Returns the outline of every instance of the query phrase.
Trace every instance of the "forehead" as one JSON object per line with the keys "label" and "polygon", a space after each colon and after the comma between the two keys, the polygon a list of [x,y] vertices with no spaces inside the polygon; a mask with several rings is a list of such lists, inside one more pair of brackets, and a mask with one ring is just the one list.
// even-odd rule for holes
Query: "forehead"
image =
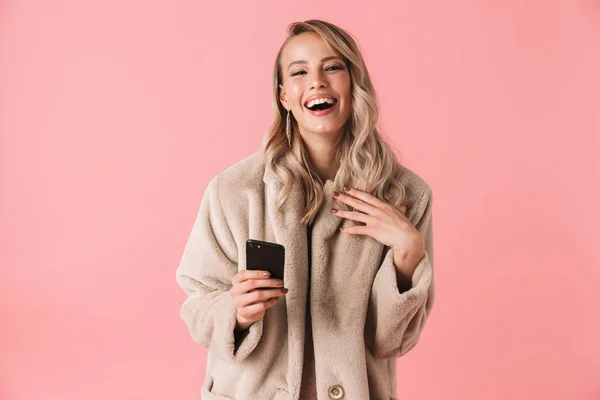
{"label": "forehead", "polygon": [[315,62],[319,62],[323,58],[334,55],[341,56],[341,54],[333,48],[322,38],[318,35],[313,33],[302,33],[289,41],[282,52],[282,66],[285,70],[290,62],[301,60],[304,60],[310,63]]}

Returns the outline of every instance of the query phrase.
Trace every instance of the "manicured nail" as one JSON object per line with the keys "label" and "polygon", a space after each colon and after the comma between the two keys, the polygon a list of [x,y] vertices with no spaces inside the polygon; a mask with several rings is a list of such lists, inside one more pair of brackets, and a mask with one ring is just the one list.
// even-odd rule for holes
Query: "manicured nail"
{"label": "manicured nail", "polygon": [[333,192],[333,197],[338,197],[339,195],[340,194],[336,191]]}
{"label": "manicured nail", "polygon": [[336,209],[332,209],[332,213],[334,214],[337,213],[338,210]]}
{"label": "manicured nail", "polygon": [[347,192],[351,189],[347,186],[344,186],[344,191]]}
{"label": "manicured nail", "polygon": [[265,277],[269,277],[270,275],[270,273],[266,271],[264,272],[263,273],[264,278]]}
{"label": "manicured nail", "polygon": [[345,228],[341,227],[338,229],[343,232],[345,230],[343,229]]}

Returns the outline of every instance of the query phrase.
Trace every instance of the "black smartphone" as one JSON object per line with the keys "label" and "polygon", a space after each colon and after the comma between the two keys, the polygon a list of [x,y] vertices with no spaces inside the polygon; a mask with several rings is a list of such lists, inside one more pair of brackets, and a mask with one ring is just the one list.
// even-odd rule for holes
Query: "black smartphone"
{"label": "black smartphone", "polygon": [[270,277],[284,281],[284,273],[285,251],[284,246],[276,243],[268,242],[252,239],[248,239],[246,242],[246,266],[248,270],[262,270],[270,272]]}

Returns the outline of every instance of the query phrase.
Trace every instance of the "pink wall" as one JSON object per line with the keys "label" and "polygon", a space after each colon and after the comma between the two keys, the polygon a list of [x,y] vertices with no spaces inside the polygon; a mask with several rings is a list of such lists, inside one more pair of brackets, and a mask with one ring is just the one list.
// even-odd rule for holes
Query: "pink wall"
{"label": "pink wall", "polygon": [[184,297],[173,275],[208,179],[257,149],[271,119],[270,77],[273,60],[289,21],[323,17],[349,30],[357,36],[381,99],[383,129],[408,164],[429,181],[435,192],[436,306],[418,347],[398,361],[400,399],[600,399],[600,254],[597,247],[600,195],[600,6],[595,1],[404,1],[399,4],[307,1],[299,3],[273,1],[224,3],[121,1],[7,1],[0,3],[1,260],[0,293],[0,399],[197,399],[204,372],[205,350],[191,341],[178,313]]}

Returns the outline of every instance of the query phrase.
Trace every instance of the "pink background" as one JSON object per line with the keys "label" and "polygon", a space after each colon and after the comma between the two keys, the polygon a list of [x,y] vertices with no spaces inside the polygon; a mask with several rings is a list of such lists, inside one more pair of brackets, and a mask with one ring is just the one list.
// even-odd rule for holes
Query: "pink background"
{"label": "pink background", "polygon": [[402,155],[404,163],[422,175],[433,187],[437,298],[434,310],[418,346],[399,361],[398,380],[400,399],[600,399],[600,254],[598,248],[600,189],[600,4],[596,1],[417,1],[356,3],[311,1],[211,2],[73,1],[5,1],[0,3],[0,110],[1,154],[0,399],[197,399],[204,374],[205,350],[191,340],[178,312],[185,295],[175,283],[175,271],[206,185],[212,176],[257,150],[271,120],[270,78],[273,61],[289,22],[318,17],[338,24],[357,36],[380,97],[383,131]]}

